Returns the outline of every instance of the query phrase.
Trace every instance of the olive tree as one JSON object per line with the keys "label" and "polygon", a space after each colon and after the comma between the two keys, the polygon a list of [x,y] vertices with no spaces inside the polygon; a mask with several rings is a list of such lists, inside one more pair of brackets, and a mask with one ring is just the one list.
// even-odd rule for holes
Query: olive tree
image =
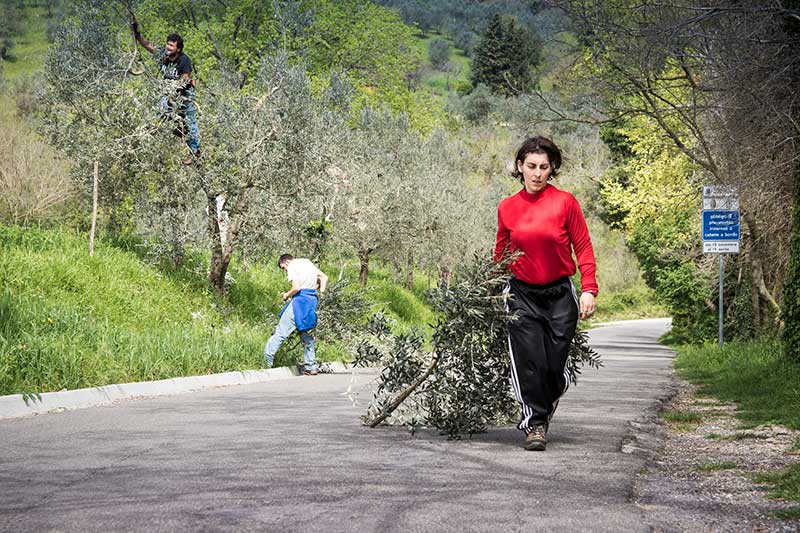
{"label": "olive tree", "polygon": [[47,84],[43,92],[44,132],[77,162],[75,174],[85,192],[88,188],[89,167],[98,160],[102,169],[101,203],[117,214],[118,227],[138,220],[147,236],[165,234],[174,236],[173,257],[181,256],[179,248],[193,234],[210,248],[209,282],[219,291],[225,291],[225,276],[243,227],[263,235],[271,229],[245,224],[259,210],[274,210],[283,200],[312,194],[316,186],[314,176],[323,172],[326,146],[326,113],[321,112],[302,65],[291,65],[284,53],[265,57],[252,85],[242,89],[236,76],[213,79],[198,92],[203,158],[187,168],[180,163],[187,153],[183,137],[174,135],[180,117],[157,109],[160,92],[172,90],[155,75],[131,76],[131,57],[117,39],[118,18],[104,3],[92,0],[59,30],[46,61]]}

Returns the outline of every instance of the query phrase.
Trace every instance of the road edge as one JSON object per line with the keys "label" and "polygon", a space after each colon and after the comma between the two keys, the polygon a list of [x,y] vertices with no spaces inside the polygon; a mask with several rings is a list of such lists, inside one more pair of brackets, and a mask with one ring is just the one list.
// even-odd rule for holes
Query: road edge
{"label": "road edge", "polygon": [[[302,375],[298,367],[280,367],[271,369],[236,371],[198,376],[179,377],[160,380],[107,385],[97,387],[36,394],[20,394],[0,396],[0,420],[106,405],[119,401],[136,398],[145,398],[194,392],[215,388],[249,384],[293,378]],[[323,373],[349,372],[351,366],[340,362],[322,362],[319,369]]]}

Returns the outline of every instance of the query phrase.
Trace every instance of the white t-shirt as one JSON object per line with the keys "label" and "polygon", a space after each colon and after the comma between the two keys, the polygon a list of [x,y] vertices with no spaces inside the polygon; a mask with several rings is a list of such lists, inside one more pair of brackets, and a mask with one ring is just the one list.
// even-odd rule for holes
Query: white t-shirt
{"label": "white t-shirt", "polygon": [[317,289],[317,284],[318,276],[321,272],[310,260],[302,258],[297,258],[290,261],[287,267],[287,277],[290,282],[296,281],[299,285],[300,289]]}

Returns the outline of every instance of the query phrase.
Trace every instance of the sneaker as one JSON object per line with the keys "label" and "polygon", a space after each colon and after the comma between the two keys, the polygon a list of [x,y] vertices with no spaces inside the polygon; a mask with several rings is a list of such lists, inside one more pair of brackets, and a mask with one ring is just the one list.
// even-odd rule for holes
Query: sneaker
{"label": "sneaker", "polygon": [[315,376],[319,374],[319,371],[315,369],[314,370],[310,370],[304,369],[302,372],[303,375],[311,376]]}
{"label": "sneaker", "polygon": [[528,434],[527,434],[524,446],[525,449],[531,451],[546,451],[546,427],[543,423],[542,425],[533,426]]}

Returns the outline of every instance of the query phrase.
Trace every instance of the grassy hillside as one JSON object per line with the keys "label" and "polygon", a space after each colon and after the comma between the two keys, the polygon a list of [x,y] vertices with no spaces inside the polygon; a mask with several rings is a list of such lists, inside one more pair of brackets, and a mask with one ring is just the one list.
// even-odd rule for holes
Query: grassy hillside
{"label": "grassy hillside", "polygon": [[[442,95],[469,87],[470,60],[463,51],[455,47],[451,39],[444,35],[434,32],[417,34],[416,46],[423,59],[423,63],[420,67],[420,73],[422,85],[429,88],[438,95]],[[449,62],[452,66],[452,71],[448,73],[434,67],[429,60],[429,48],[431,41],[436,39],[442,39],[450,43],[452,48]]]}
{"label": "grassy hillside", "polygon": [[[262,367],[262,347],[272,332],[281,303],[278,295],[287,288],[284,276],[273,263],[253,265],[244,272],[234,260],[230,272],[233,281],[228,299],[216,298],[206,280],[207,258],[202,254],[189,256],[182,270],[159,269],[141,258],[135,246],[99,240],[95,257],[88,258],[86,237],[72,230],[26,228],[0,225],[0,394],[53,391],[122,382]],[[621,255],[624,244],[603,233],[595,232],[602,291],[597,321],[664,314],[653,302],[652,293],[644,287],[632,260]],[[393,319],[396,331],[425,328],[436,318],[424,301],[423,293],[434,281],[418,275],[413,291],[406,290],[391,268],[372,265],[367,296],[374,310],[383,310]],[[40,69],[46,47],[44,8],[28,7],[25,37],[19,40],[17,60],[5,70],[11,78]],[[469,151],[469,165],[481,179],[491,176],[503,165],[496,154],[507,154],[515,132],[488,123]],[[32,129],[15,115],[13,96],[4,94],[0,96],[0,127],[31,142],[41,142]],[[418,44],[423,52],[422,84],[441,94],[446,91],[446,74],[433,68],[427,58],[428,43],[439,35],[421,35]],[[287,365],[302,359],[302,348],[295,342],[289,342],[276,358],[276,365]],[[345,266],[340,263],[321,266],[334,279],[340,272],[353,283],[358,271],[355,259]],[[341,346],[319,343],[319,360],[335,360],[352,356]],[[454,46],[451,60],[463,66],[450,89],[468,81],[469,60]],[[35,171],[24,167],[24,182],[41,183],[43,190],[52,191],[54,187]],[[25,158],[33,164],[52,169],[49,147],[44,146],[38,156]],[[50,227],[68,218],[47,213],[35,219]],[[4,151],[8,161],[16,162],[24,153],[14,147]],[[27,197],[25,188],[17,188],[20,197]],[[494,217],[494,207],[487,209],[487,218]],[[2,191],[7,198],[13,190],[7,188]],[[67,177],[67,170],[56,174]]]}
{"label": "grassy hillside", "polygon": [[[234,281],[229,300],[217,299],[204,279],[205,264],[201,256],[189,261],[182,271],[164,271],[142,261],[135,253],[98,241],[94,258],[88,256],[86,238],[70,231],[0,226],[0,394],[51,391],[126,382],[263,367],[263,346],[273,330],[281,303],[279,293],[287,288],[284,276],[274,265],[255,265],[246,272],[231,270]],[[422,327],[434,317],[415,292],[392,286],[390,276],[375,276],[371,298],[403,327]],[[287,365],[303,359],[300,345],[287,341],[276,359],[276,365]],[[317,349],[319,360],[335,360],[348,357],[341,347],[321,344]]]}
{"label": "grassy hillside", "polygon": [[26,6],[24,10],[24,17],[22,25],[24,33],[15,39],[15,44],[10,59],[2,63],[5,77],[11,80],[34,71],[41,69],[44,63],[44,58],[49,44],[47,40],[46,30],[48,19],[47,8],[34,6]]}

